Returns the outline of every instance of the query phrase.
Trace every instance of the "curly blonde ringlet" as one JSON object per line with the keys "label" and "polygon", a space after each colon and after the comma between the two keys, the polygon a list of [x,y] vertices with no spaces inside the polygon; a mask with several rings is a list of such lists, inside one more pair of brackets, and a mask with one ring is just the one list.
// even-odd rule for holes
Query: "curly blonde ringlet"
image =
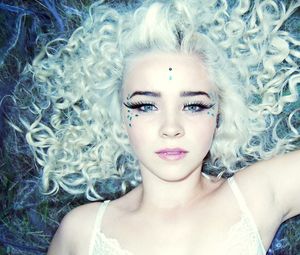
{"label": "curly blonde ringlet", "polygon": [[[237,5],[229,7],[226,1],[203,1],[195,0],[153,1],[147,0],[136,6],[111,7],[100,1],[92,5],[87,19],[72,35],[68,40],[58,39],[48,43],[40,54],[26,70],[33,73],[34,85],[49,102],[46,107],[35,99],[32,109],[37,116],[36,120],[28,126],[27,140],[33,150],[37,163],[41,166],[44,191],[48,194],[54,194],[61,187],[72,194],[84,194],[90,200],[103,199],[95,187],[96,181],[112,177],[122,179],[122,194],[127,191],[125,176],[131,176],[131,183],[134,187],[141,181],[139,173],[138,161],[131,149],[121,115],[123,77],[130,65],[130,60],[138,56],[152,51],[194,54],[199,55],[217,89],[219,100],[220,127],[216,131],[210,153],[205,162],[206,169],[213,169],[213,173],[232,173],[242,168],[237,162],[246,162],[249,158],[253,160],[265,159],[293,149],[299,133],[295,125],[294,117],[299,111],[299,107],[291,112],[287,120],[287,130],[283,136],[277,131],[283,119],[276,117],[287,104],[295,102],[299,96],[296,87],[299,80],[299,72],[297,65],[299,50],[295,47],[300,43],[288,33],[279,30],[280,26],[296,8],[296,4],[290,6],[288,10],[272,1],[256,1],[252,7],[249,1],[237,1]],[[265,5],[272,5],[276,11],[271,11]],[[263,133],[268,128],[268,134]]]}

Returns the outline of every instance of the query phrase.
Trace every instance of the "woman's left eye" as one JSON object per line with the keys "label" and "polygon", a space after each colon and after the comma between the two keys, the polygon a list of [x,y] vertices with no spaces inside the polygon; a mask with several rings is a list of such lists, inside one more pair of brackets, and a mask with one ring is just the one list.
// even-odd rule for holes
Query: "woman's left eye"
{"label": "woman's left eye", "polygon": [[184,107],[184,111],[196,112],[200,112],[204,110],[208,109],[212,107],[212,105],[199,104],[198,102],[197,104],[195,103],[191,104],[185,104]]}

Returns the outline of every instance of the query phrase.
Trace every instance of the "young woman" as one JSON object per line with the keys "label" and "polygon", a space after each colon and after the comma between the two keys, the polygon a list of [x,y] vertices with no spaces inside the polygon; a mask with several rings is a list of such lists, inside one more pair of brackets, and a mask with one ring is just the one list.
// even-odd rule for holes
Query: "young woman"
{"label": "young woman", "polygon": [[[129,6],[110,6],[99,1],[91,6],[89,16],[83,25],[75,31],[68,41],[56,48],[54,46],[59,40],[50,43],[31,66],[36,86],[49,103],[45,110],[35,102],[32,107],[39,117],[29,127],[27,139],[34,151],[38,163],[42,166],[44,186],[48,193],[54,193],[61,187],[71,193],[85,193],[90,200],[104,200],[80,206],[65,216],[50,245],[48,254],[170,254],[174,255],[213,254],[265,254],[279,225],[287,219],[300,213],[300,203],[297,198],[300,191],[300,153],[296,150],[299,146],[299,110],[297,85],[300,81],[298,40],[281,28],[286,20],[300,4],[293,3],[288,8],[274,1],[239,1],[233,6],[224,1],[185,1],[149,1]],[[103,199],[95,188],[95,180],[128,176],[134,188],[129,192],[124,181],[122,185],[124,195],[112,201]],[[47,122],[46,116],[50,111],[51,117]]]}

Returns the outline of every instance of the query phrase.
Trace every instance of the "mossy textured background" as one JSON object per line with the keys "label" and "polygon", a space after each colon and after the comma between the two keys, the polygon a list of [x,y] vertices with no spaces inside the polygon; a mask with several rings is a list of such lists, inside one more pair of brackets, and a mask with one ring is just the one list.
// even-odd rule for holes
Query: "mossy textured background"
{"label": "mossy textured background", "polygon": [[[49,243],[63,216],[71,209],[78,205],[89,202],[82,196],[72,196],[62,191],[54,196],[44,196],[39,192],[40,182],[40,177],[31,153],[24,139],[24,133],[14,131],[7,122],[15,123],[22,111],[16,108],[15,102],[11,96],[20,79],[22,71],[26,63],[30,63],[43,45],[50,40],[59,37],[67,38],[80,23],[85,16],[89,5],[94,1],[92,0],[3,0],[0,3],[0,142],[0,255],[8,254],[19,255],[39,255],[46,254]],[[288,254],[295,255],[300,254],[300,242],[299,238],[300,226],[300,217],[295,217],[282,225],[278,231],[267,254]],[[103,193],[109,200],[118,196],[118,191],[110,192],[116,186],[112,179],[102,183]],[[294,18],[299,20],[299,11]],[[118,5],[118,0],[113,2]]]}

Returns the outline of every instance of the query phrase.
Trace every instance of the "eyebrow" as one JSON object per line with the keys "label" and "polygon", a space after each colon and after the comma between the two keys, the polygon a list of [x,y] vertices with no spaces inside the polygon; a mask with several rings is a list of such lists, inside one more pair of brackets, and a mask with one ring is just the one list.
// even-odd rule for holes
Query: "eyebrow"
{"label": "eyebrow", "polygon": [[[209,98],[210,98],[209,94],[207,92],[201,91],[183,91],[180,93],[180,97],[190,97],[202,95],[207,96]],[[155,97],[161,97],[161,93],[160,92],[148,91],[136,91],[128,98],[130,99],[135,96],[138,95],[148,96]]]}
{"label": "eyebrow", "polygon": [[157,92],[147,91],[136,91],[128,98],[130,99],[135,96],[140,95],[146,96],[157,97],[161,97],[161,93]]}
{"label": "eyebrow", "polygon": [[207,92],[201,91],[184,91],[180,93],[180,97],[189,97],[201,95],[208,96],[206,97],[210,98],[209,94]]}

